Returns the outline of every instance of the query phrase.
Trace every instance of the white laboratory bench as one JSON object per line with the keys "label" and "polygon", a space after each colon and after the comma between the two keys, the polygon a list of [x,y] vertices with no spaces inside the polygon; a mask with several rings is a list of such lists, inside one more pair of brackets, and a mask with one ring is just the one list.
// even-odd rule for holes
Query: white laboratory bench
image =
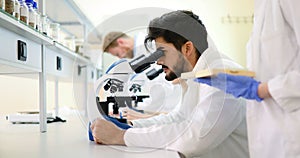
{"label": "white laboratory bench", "polygon": [[57,122],[48,124],[48,131],[44,133],[39,132],[39,124],[13,124],[5,120],[5,116],[1,116],[0,123],[0,158],[97,158],[161,158],[179,158],[179,155],[174,151],[161,150],[144,148],[135,148],[120,146],[111,146],[95,144],[96,143],[88,141],[87,130],[87,126],[83,123],[82,118],[79,114],[72,114],[62,118],[68,121],[65,123]]}
{"label": "white laboratory bench", "polygon": [[[47,91],[46,82],[50,80],[55,81],[55,96],[54,98],[55,106],[58,107],[59,94],[58,87],[59,82],[72,82],[74,89],[74,96],[78,105],[80,105],[84,110],[87,105],[87,95],[88,87],[96,80],[97,72],[99,69],[92,61],[76,53],[49,37],[33,29],[18,21],[10,15],[0,9],[0,41],[1,45],[0,58],[0,75],[17,75],[21,77],[23,76],[19,74],[34,74],[38,75],[39,91],[39,95],[37,96],[39,99],[40,125],[40,132],[47,132],[46,120],[47,106]],[[41,0],[40,2],[45,2],[45,0]],[[20,108],[18,111],[22,111]]]}

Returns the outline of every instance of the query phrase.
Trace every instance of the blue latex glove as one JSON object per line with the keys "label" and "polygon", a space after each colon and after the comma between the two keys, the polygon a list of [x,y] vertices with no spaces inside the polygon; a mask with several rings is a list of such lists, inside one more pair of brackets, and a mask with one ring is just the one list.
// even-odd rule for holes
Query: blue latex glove
{"label": "blue latex glove", "polygon": [[249,99],[254,99],[258,101],[262,101],[262,98],[259,97],[257,93],[259,82],[250,77],[242,76],[237,76],[221,73],[219,73],[216,77],[208,78],[197,78],[193,80],[200,83],[203,83],[217,88],[220,89],[225,92],[233,95],[238,98],[239,97],[243,97]]}
{"label": "blue latex glove", "polygon": [[106,120],[110,121],[120,128],[123,129],[128,129],[133,127],[129,125],[128,124],[119,122],[117,119],[109,116],[104,116]]}
{"label": "blue latex glove", "polygon": [[[104,116],[104,118],[108,121],[112,122],[113,123],[117,126],[122,129],[128,129],[133,127],[131,126],[130,126],[127,124],[119,122],[118,120],[112,117],[108,116]],[[93,134],[92,136],[92,131],[90,127],[91,125],[91,123],[89,123],[88,128],[88,133],[89,139],[90,141],[94,141]]]}
{"label": "blue latex glove", "polygon": [[92,131],[90,127],[91,126],[91,122],[89,122],[88,129],[88,136],[90,141],[94,141],[93,134],[92,136]]}

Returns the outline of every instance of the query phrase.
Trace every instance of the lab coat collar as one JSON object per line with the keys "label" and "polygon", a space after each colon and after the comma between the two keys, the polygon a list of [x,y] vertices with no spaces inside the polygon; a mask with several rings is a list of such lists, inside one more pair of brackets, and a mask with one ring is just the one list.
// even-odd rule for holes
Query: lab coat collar
{"label": "lab coat collar", "polygon": [[209,64],[213,61],[211,60],[215,60],[215,58],[213,58],[215,55],[216,53],[217,52],[210,48],[207,48],[202,54],[199,58],[194,68],[193,67],[193,72],[199,71],[205,69],[207,69]]}

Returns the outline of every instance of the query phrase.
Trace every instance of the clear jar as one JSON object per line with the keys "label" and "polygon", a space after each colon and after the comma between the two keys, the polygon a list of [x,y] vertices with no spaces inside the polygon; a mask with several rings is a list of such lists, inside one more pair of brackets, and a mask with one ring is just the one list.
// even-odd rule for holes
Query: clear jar
{"label": "clear jar", "polygon": [[5,0],[0,0],[0,9],[5,10]]}
{"label": "clear jar", "polygon": [[60,36],[60,24],[56,23],[52,23],[51,22],[50,27],[51,32],[50,37],[54,38],[52,39],[58,42],[60,41],[59,34]]}
{"label": "clear jar", "polygon": [[15,18],[18,20],[20,20],[20,2],[17,0],[15,0],[15,5],[14,9],[15,13]]}
{"label": "clear jar", "polygon": [[5,0],[5,11],[13,16],[15,15],[15,10],[14,12],[15,6],[15,0]]}
{"label": "clear jar", "polygon": [[41,32],[45,35],[49,35],[49,20],[46,15],[41,15]]}
{"label": "clear jar", "polygon": [[75,37],[73,36],[69,36],[71,37],[66,37],[65,39],[65,43],[66,47],[67,47],[71,50],[75,52],[76,48],[75,41]]}
{"label": "clear jar", "polygon": [[29,13],[29,26],[34,27],[32,28],[36,28],[36,13],[33,8],[33,0],[26,0],[26,3],[28,7]]}
{"label": "clear jar", "polygon": [[28,19],[29,15],[29,12],[28,7],[25,2],[25,0],[19,0],[20,4],[20,21],[24,22],[27,26],[29,23],[29,17]]}

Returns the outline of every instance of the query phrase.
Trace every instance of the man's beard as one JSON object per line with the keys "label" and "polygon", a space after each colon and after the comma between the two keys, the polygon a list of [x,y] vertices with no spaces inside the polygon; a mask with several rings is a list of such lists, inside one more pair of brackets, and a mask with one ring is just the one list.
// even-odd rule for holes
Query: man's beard
{"label": "man's beard", "polygon": [[126,57],[130,59],[134,58],[134,54],[133,49],[131,50],[129,49],[126,55]]}
{"label": "man's beard", "polygon": [[178,78],[176,74],[172,71],[167,75],[166,74],[165,79],[168,81],[172,81],[177,78]]}
{"label": "man's beard", "polygon": [[[178,78],[175,72],[174,71],[170,71],[169,74],[166,74],[165,78],[167,81],[171,81],[177,78]],[[163,69],[164,68],[168,68],[169,67],[165,65],[161,65]]]}
{"label": "man's beard", "polygon": [[185,57],[181,55],[180,56],[176,63],[178,63],[173,66],[172,70],[167,67],[169,66],[163,65],[162,64],[162,68],[168,68],[170,70],[169,74],[166,74],[165,79],[168,81],[172,81],[176,79],[181,76],[182,71],[183,72],[187,72],[192,70],[187,69],[190,65],[190,64],[186,58],[185,60]]}

